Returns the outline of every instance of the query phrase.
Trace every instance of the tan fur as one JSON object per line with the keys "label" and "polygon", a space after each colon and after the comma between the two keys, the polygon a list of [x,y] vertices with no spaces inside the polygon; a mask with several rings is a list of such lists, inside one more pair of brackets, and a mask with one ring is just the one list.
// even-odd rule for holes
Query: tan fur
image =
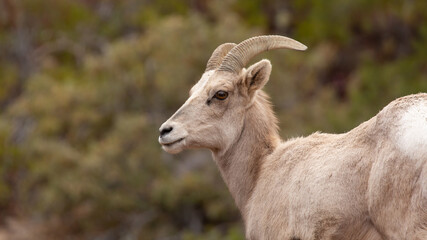
{"label": "tan fur", "polygon": [[[248,239],[318,240],[323,239],[413,239],[418,240],[427,239],[427,149],[416,149],[405,143],[406,138],[420,146],[425,146],[423,134],[408,138],[407,134],[415,131],[410,123],[401,121],[415,117],[416,123],[427,123],[427,118],[423,120],[417,116],[427,116],[423,109],[427,102],[427,94],[412,95],[393,101],[377,115],[349,132],[342,134],[315,133],[307,137],[281,141],[277,129],[277,122],[266,94],[260,89],[268,80],[272,66],[266,59],[244,70],[239,75],[214,71],[207,72],[191,91],[189,100],[166,122],[162,125],[161,130],[173,126],[173,130],[158,139],[166,151],[174,153],[190,148],[207,148],[211,150],[215,161],[244,219]],[[228,91],[229,95],[226,100],[211,99],[218,90]]]}

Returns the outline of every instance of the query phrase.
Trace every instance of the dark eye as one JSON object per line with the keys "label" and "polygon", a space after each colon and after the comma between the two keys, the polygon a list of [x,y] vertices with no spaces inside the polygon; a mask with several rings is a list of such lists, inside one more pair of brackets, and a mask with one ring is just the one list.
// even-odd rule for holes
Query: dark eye
{"label": "dark eye", "polygon": [[228,97],[228,93],[224,91],[220,90],[221,91],[216,92],[214,96],[216,98],[220,100],[224,100]]}

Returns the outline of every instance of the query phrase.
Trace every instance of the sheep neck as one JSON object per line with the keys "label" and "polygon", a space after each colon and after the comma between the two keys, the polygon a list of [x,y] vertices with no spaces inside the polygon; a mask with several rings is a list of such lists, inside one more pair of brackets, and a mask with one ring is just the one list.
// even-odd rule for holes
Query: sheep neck
{"label": "sheep neck", "polygon": [[229,189],[244,219],[245,219],[245,207],[255,187],[260,174],[260,169],[267,156],[272,153],[280,142],[280,138],[278,132],[277,121],[269,101],[264,93],[260,92],[257,96],[252,106],[248,108],[246,114],[242,130],[241,135],[234,144],[224,151],[213,152],[214,159],[219,168],[223,178]]}

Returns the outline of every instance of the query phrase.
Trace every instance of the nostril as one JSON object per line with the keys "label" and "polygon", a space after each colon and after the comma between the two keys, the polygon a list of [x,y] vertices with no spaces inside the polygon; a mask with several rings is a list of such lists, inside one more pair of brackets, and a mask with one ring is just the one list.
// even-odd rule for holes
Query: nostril
{"label": "nostril", "polygon": [[173,127],[169,126],[168,127],[164,127],[164,128],[160,130],[160,136],[162,137],[167,134],[173,130]]}

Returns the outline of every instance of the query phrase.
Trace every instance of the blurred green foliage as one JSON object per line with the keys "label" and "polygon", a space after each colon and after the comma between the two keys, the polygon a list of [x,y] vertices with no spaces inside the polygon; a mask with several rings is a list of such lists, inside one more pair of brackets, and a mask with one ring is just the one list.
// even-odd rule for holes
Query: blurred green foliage
{"label": "blurred green foliage", "polygon": [[280,34],[296,38],[310,47],[306,52],[277,51],[261,55],[272,60],[273,72],[266,90],[272,97],[284,138],[308,134],[314,131],[337,132],[347,131],[374,115],[391,100],[404,95],[427,91],[427,1],[345,0],[318,1],[240,0],[145,1],[79,0],[0,0],[0,216],[0,238],[3,231],[12,234],[16,223],[33,230],[40,239],[228,239],[232,240],[245,239],[239,214],[207,151],[192,151],[173,156],[162,152],[157,142],[157,129],[186,99],[190,88],[201,76],[207,60],[215,47],[224,42],[239,42],[252,36],[263,34]]}

